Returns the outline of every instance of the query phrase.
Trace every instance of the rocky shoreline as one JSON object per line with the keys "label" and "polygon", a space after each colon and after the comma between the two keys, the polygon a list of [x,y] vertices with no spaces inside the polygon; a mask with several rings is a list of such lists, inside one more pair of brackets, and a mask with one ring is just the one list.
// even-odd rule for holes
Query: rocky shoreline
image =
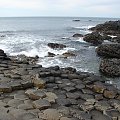
{"label": "rocky shoreline", "polygon": [[23,59],[16,57],[10,57],[5,54],[3,50],[0,50],[0,120],[120,120],[120,90],[109,84],[105,82],[105,81],[102,77],[94,75],[94,74],[77,71],[73,68],[69,67],[65,68],[61,68],[57,66],[46,68],[36,64],[37,57],[31,58],[23,57]]}

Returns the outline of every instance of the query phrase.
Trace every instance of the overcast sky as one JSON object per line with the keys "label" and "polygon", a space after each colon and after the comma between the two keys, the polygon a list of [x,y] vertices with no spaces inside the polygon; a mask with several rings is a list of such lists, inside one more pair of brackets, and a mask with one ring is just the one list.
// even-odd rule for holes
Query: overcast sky
{"label": "overcast sky", "polygon": [[70,16],[87,17],[113,17],[120,18],[120,0],[0,0],[0,17],[9,16]]}

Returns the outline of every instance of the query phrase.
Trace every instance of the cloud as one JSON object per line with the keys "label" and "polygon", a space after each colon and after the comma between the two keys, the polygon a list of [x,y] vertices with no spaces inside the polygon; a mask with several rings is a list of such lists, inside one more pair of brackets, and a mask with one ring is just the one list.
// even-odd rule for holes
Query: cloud
{"label": "cloud", "polygon": [[26,9],[45,9],[46,7],[44,6],[46,6],[43,0],[0,0],[0,7],[3,8],[11,8]]}
{"label": "cloud", "polygon": [[2,16],[3,13],[7,15],[9,14],[14,16],[18,14],[18,15],[22,15],[25,16],[28,14],[32,16],[36,15],[41,16],[41,15],[52,16],[103,16],[101,15],[108,16],[118,16],[120,17],[119,9],[120,5],[120,0],[95,0],[97,1],[91,0],[0,0],[0,8],[1,8],[0,12],[0,16]]}

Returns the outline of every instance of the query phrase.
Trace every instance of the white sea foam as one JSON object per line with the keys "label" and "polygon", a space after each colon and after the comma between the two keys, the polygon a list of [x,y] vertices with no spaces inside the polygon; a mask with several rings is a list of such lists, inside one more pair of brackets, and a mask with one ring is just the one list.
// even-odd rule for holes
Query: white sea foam
{"label": "white sea foam", "polygon": [[82,43],[88,43],[82,39],[84,38],[82,37],[76,40],[77,41],[78,41]]}
{"label": "white sea foam", "polygon": [[113,38],[117,37],[118,36],[111,35],[107,35]]}

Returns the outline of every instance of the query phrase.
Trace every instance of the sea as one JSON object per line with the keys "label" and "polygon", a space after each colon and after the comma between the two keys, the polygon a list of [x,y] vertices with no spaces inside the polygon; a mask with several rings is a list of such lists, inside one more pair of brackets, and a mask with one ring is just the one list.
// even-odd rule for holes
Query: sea
{"label": "sea", "polygon": [[[8,55],[12,56],[24,54],[24,55],[33,57],[37,55],[39,56],[39,60],[37,64],[41,64],[44,67],[48,67],[58,65],[61,67],[73,67],[80,71],[84,72],[88,72],[100,75],[99,70],[100,58],[97,56],[95,51],[96,47],[91,45],[90,44],[85,42],[82,37],[80,38],[73,38],[72,36],[77,33],[83,34],[84,35],[92,32],[88,29],[95,26],[98,24],[103,23],[107,21],[114,20],[119,20],[119,18],[106,18],[78,17],[0,17],[0,49],[3,49]],[[66,45],[67,47],[63,49],[52,49],[48,47],[47,43],[58,43]],[[108,82],[120,88],[120,78],[115,78],[113,79],[109,78],[105,78],[109,81]],[[63,57],[62,54],[69,51],[72,52],[76,54],[76,56],[74,56],[66,58]],[[54,57],[47,57],[48,53],[49,52],[56,54],[56,56]],[[80,21],[75,21],[75,20],[79,20]]]}

